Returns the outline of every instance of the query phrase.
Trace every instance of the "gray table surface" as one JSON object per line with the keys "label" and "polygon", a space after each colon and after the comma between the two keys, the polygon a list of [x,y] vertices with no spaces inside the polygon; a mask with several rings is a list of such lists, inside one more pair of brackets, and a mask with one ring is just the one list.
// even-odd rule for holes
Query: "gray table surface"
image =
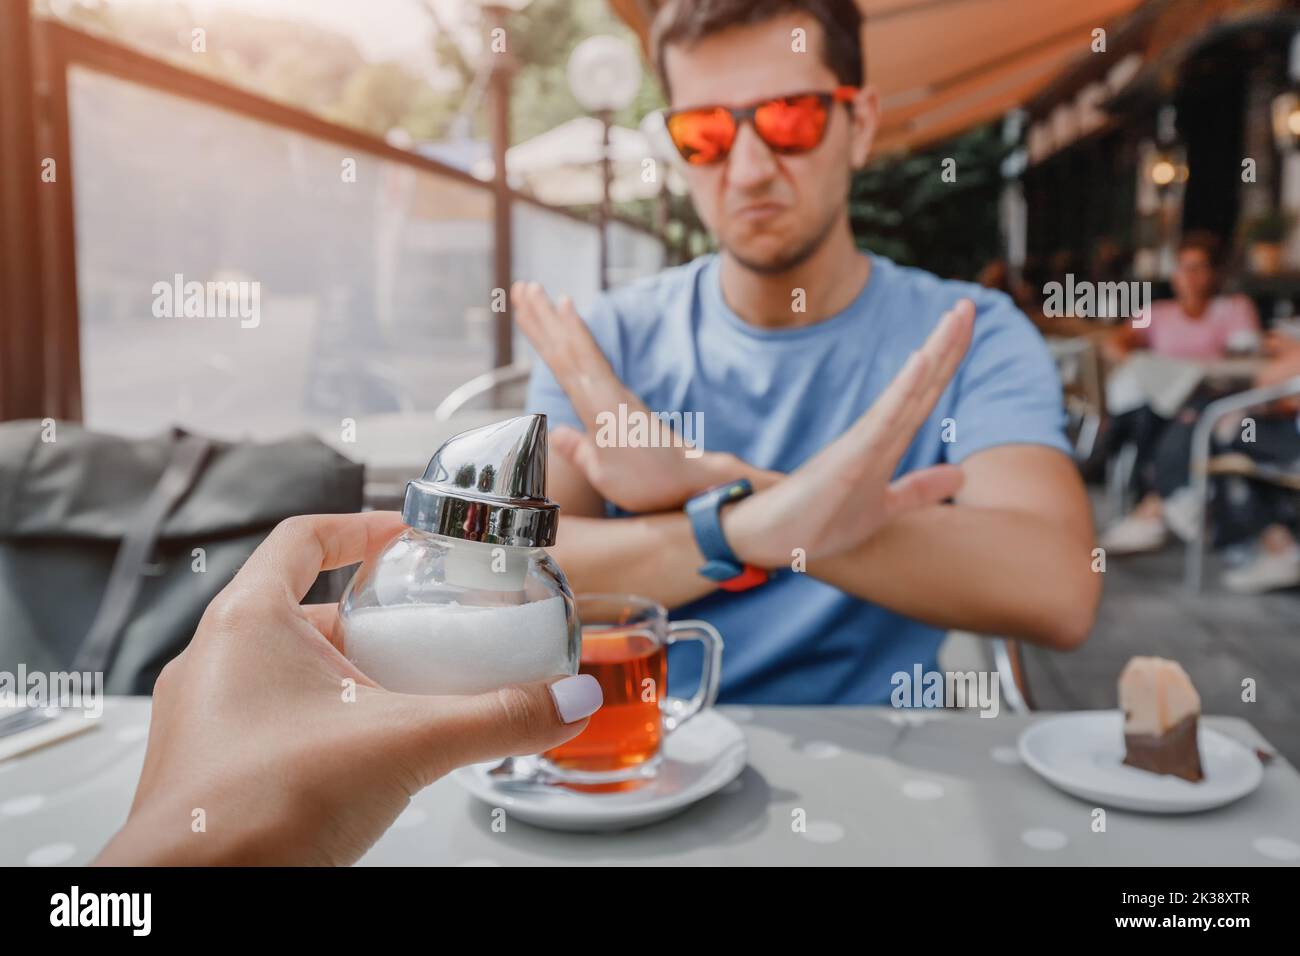
{"label": "gray table surface", "polygon": [[[990,719],[962,712],[904,712],[886,708],[802,708],[733,706],[720,708],[746,732],[749,765],[731,786],[668,820],[635,830],[606,834],[555,833],[507,818],[504,833],[492,828],[492,811],[446,778],[425,789],[361,863],[374,865],[661,864],[685,865],[806,864],[959,864],[1261,865],[1300,862],[1300,774],[1280,757],[1268,764],[1259,790],[1229,807],[1189,816],[1159,816],[1108,810],[1105,833],[1092,832],[1093,806],[1056,790],[1018,761],[1015,746],[1019,733],[1034,717],[1006,714]],[[88,862],[126,816],[143,759],[150,705],[146,698],[109,698],[95,730],[0,764],[0,865]],[[1206,717],[1207,724],[1254,747],[1265,743],[1244,720]],[[801,833],[793,825],[799,810],[808,823]]]}

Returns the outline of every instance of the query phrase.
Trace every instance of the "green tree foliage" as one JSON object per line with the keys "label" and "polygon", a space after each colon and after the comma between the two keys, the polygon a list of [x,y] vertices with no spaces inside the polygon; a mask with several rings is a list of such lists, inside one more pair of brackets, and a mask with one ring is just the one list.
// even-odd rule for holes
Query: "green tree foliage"
{"label": "green tree foliage", "polygon": [[403,66],[390,62],[364,63],[348,77],[337,103],[326,111],[327,117],[337,122],[359,128],[381,137],[390,130],[403,124],[417,101],[424,84]]}
{"label": "green tree foliage", "polygon": [[[1001,255],[998,218],[999,198],[1002,186],[1001,164],[1008,152],[997,125],[989,125],[943,143],[939,147],[899,159],[884,159],[856,175],[850,193],[850,217],[857,244],[905,264],[916,265],[945,276],[972,278],[986,262]],[[942,177],[944,159],[955,159],[955,182],[945,182]]]}
{"label": "green tree foliage", "polygon": [[[58,5],[59,16],[76,27],[97,34],[190,69],[303,109],[325,114],[341,103],[353,75],[368,66],[355,45],[348,38],[310,23],[282,21],[233,8],[218,8],[203,21],[205,52],[197,56],[192,49],[193,16],[184,5],[166,2],[117,6],[89,0],[78,0]],[[39,14],[52,15],[48,0],[40,0],[35,8]]]}
{"label": "green tree foliage", "polygon": [[[508,45],[520,67],[513,80],[511,114],[512,144],[527,140],[585,113],[569,89],[566,71],[569,55],[583,39],[600,33],[622,37],[639,52],[639,40],[611,12],[605,0],[535,0],[524,11],[511,15],[508,24]],[[643,63],[642,84],[632,104],[615,115],[614,123],[635,128],[645,114],[664,105],[659,88],[648,67]],[[447,35],[441,34],[437,46],[439,62],[452,67],[461,75],[461,90],[468,90],[473,84],[475,68]],[[475,116],[476,135],[487,137],[486,114],[480,109]]]}

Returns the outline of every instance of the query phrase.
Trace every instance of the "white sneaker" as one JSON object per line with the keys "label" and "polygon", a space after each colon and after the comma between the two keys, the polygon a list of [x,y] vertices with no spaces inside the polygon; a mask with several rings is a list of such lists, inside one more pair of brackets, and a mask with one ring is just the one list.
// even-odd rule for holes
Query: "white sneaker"
{"label": "white sneaker", "polygon": [[1199,507],[1196,494],[1188,487],[1182,487],[1163,502],[1163,518],[1168,529],[1184,542],[1190,542],[1195,534]]}
{"label": "white sneaker", "polygon": [[1244,566],[1225,572],[1222,579],[1226,588],[1239,593],[1255,594],[1300,585],[1300,548],[1292,548],[1284,552],[1272,553],[1260,550],[1255,559]]}
{"label": "white sneaker", "polygon": [[1165,544],[1167,533],[1164,521],[1159,517],[1144,517],[1130,515],[1104,532],[1099,539],[1099,544],[1108,554],[1115,555],[1133,554],[1158,550]]}

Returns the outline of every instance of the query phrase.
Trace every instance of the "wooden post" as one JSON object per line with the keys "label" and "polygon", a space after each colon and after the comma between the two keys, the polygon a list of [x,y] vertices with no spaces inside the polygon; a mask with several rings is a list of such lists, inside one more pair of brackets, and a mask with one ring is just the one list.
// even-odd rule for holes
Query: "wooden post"
{"label": "wooden post", "polygon": [[43,309],[39,201],[41,170],[36,144],[30,0],[0,0],[0,209],[5,210],[0,217],[0,419],[37,418],[46,416],[43,350]]}
{"label": "wooden post", "polygon": [[[512,278],[512,198],[508,178],[506,154],[510,144],[510,109],[511,81],[515,66],[512,52],[488,53],[493,58],[489,79],[489,107],[494,176],[493,278],[494,288],[505,290],[506,298],[503,311],[494,313],[494,366],[499,367],[508,366],[513,362],[511,307],[508,294]],[[489,34],[497,28],[505,28],[508,11],[501,7],[490,6],[484,11],[488,14]]]}

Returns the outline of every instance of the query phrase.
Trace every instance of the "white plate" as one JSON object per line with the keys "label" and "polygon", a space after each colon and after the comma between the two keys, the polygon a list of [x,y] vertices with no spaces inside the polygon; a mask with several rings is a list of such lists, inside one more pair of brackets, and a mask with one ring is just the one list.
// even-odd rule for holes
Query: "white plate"
{"label": "white plate", "polygon": [[697,715],[665,738],[658,772],[651,781],[634,790],[611,793],[584,793],[557,786],[541,786],[524,790],[499,788],[486,773],[500,761],[472,765],[453,772],[452,777],[473,796],[494,807],[503,807],[509,816],[540,827],[572,831],[611,831],[641,826],[667,818],[720,789],[737,777],[746,764],[747,745],[742,731],[726,717],[711,708]]}
{"label": "white plate", "polygon": [[1170,775],[1157,774],[1124,765],[1123,714],[1119,710],[1079,712],[1042,718],[1021,732],[1018,745],[1023,762],[1060,789],[1093,803],[1118,808],[1158,813],[1181,813],[1205,810],[1228,804],[1252,792],[1262,780],[1262,765],[1256,754],[1246,746],[1204,725],[1198,727],[1199,747],[1204,779],[1196,784]]}

